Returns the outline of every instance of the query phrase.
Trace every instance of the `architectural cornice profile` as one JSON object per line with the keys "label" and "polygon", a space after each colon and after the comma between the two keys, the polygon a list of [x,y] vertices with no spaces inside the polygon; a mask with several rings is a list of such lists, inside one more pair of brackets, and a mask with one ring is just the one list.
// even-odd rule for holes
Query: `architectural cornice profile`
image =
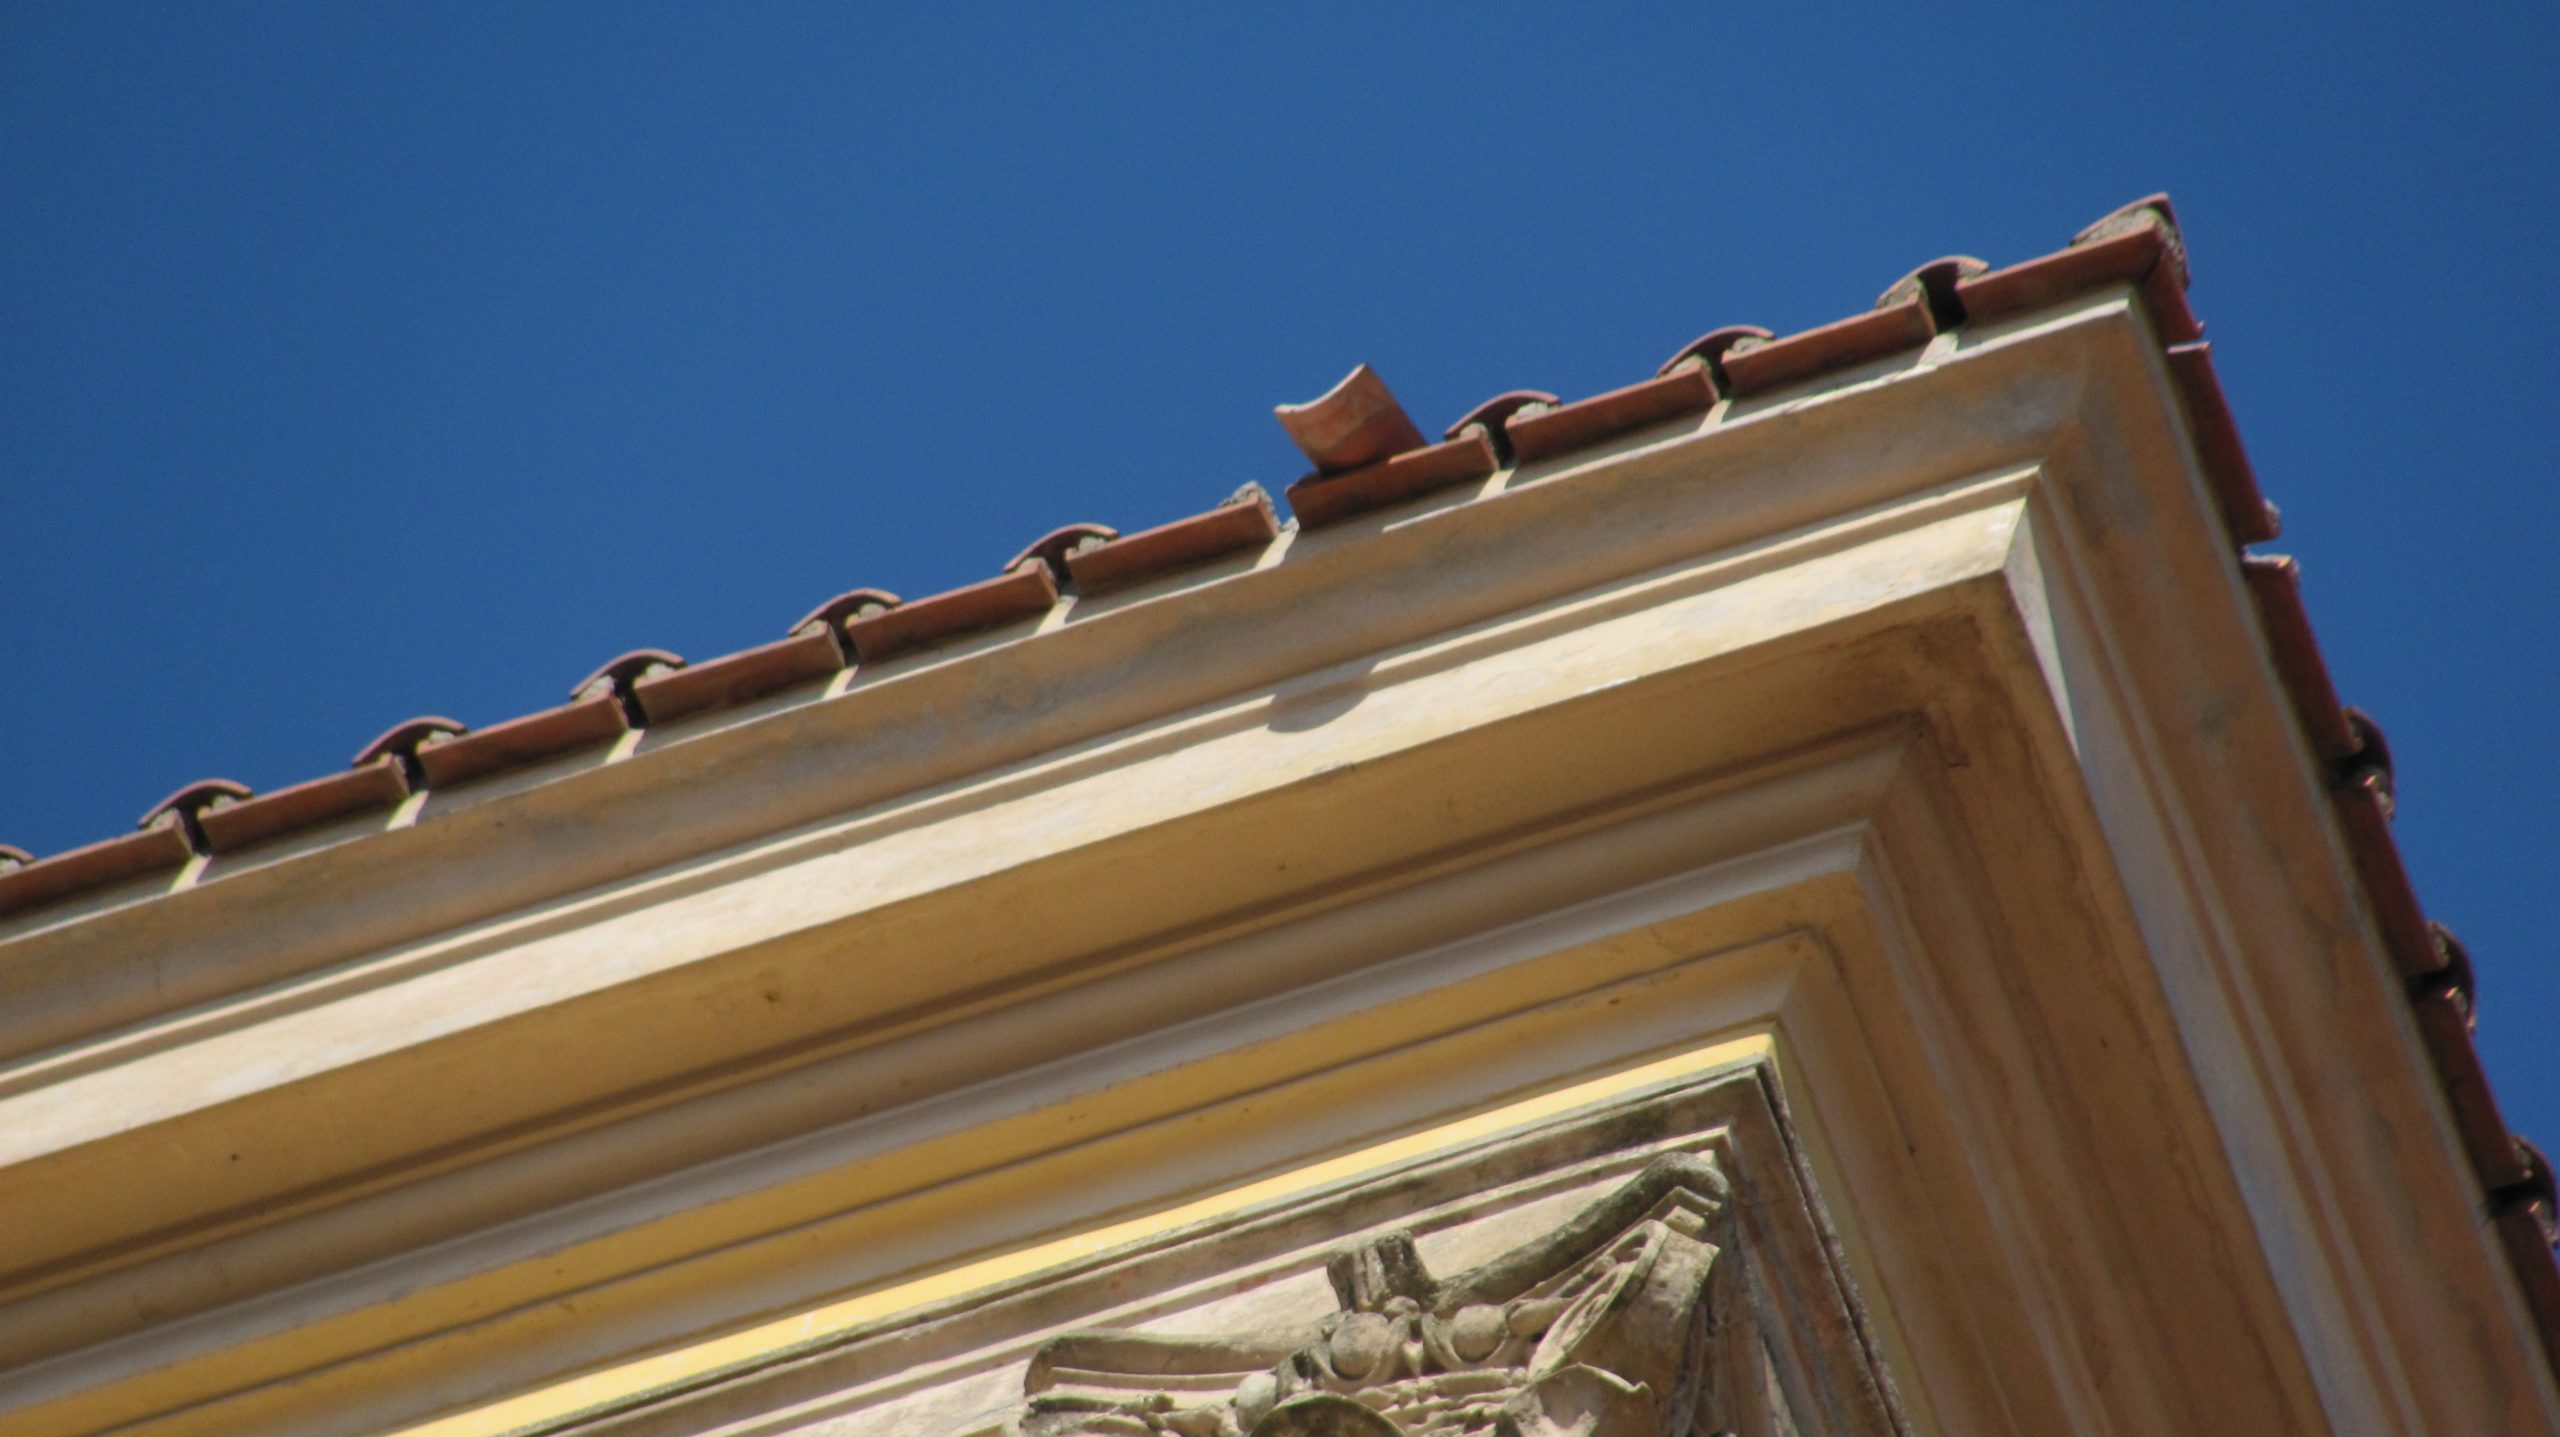
{"label": "architectural cornice profile", "polygon": [[1582,400],[1513,391],[1430,440],[1373,374],[1294,416],[1310,460],[1285,525],[1261,488],[1159,530],[1057,529],[988,580],[914,601],[856,588],[755,649],[693,664],[646,649],[606,666],[565,706],[474,730],[440,719],[395,728],[345,772],[268,794],[193,785],[129,837],[0,869],[0,1431],[37,1437],[501,1437],[1475,1437],[2537,1434],[2560,1430],[2548,1175],[2500,1121],[2467,1042],[2468,962],[2421,910],[2390,844],[2387,751],[2329,690],[2286,566],[2248,551],[2273,533],[2184,301],[2184,252],[2163,205],[2143,204],[2026,264],[1933,261],[1858,316],[1795,335],[1712,330],[1645,380]]}

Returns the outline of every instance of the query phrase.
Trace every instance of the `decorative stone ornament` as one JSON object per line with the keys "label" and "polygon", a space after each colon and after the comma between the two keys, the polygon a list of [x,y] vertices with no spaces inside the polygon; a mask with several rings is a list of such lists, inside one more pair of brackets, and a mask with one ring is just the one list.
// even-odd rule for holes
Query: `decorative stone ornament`
{"label": "decorative stone ornament", "polygon": [[1050,1342],[1031,1363],[1019,1437],[1463,1437],[1682,1437],[1740,1422],[1761,1427],[1759,1350],[1733,1245],[1729,1184],[1711,1156],[1673,1153],[1654,1160],[1633,1180],[1545,1235],[1445,1281],[1431,1276],[1407,1232],[1371,1237],[1332,1256],[1327,1271],[1341,1310],[1308,1327],[1219,1338],[1161,1338],[1134,1332],[1073,1333]]}

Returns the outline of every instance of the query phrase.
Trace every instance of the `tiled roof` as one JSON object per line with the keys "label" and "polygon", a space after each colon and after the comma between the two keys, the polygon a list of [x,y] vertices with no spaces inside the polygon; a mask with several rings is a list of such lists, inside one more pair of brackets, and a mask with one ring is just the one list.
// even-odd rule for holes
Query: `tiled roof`
{"label": "tiled roof", "polygon": [[[1277,412],[1314,467],[1285,490],[1296,525],[1312,529],[1583,449],[1620,435],[1922,347],[1943,331],[2039,309],[2106,286],[2129,286],[2145,312],[2184,405],[2189,434],[2306,742],[2328,766],[2338,822],[2413,1009],[2501,1240],[2560,1371],[2560,1211],[2549,1163],[2506,1128],[2475,1051],[2472,970],[2461,944],[2423,914],[2389,830],[2393,799],[2389,751],[2373,721],[2340,703],[2309,625],[2292,559],[2243,551],[2278,534],[2277,512],[2261,497],[2187,297],[2187,257],[2168,199],[2156,195],[2111,213],[2056,252],[1997,270],[1969,256],[1930,261],[1895,283],[1866,312],[1782,338],[1750,325],[1714,329],[1677,352],[1649,378],[1569,403],[1539,391],[1512,390],[1475,407],[1432,443],[1366,365],[1318,400]],[[628,735],[796,690],[815,700],[848,668],[885,662],[968,635],[1035,624],[1063,600],[1142,587],[1211,562],[1266,555],[1282,530],[1269,495],[1251,484],[1209,511],[1128,536],[1101,525],[1070,525],[1033,542],[993,577],[912,601],[875,589],[855,589],[814,608],[778,640],[697,664],[657,649],[623,654],[580,682],[564,705],[474,730],[445,718],[410,719],[365,746],[349,769],[260,795],[226,779],[193,783],[144,813],[136,832],[40,859],[0,843],[0,917],[153,876],[188,882],[190,868],[318,826],[397,811],[414,799],[622,742]]]}

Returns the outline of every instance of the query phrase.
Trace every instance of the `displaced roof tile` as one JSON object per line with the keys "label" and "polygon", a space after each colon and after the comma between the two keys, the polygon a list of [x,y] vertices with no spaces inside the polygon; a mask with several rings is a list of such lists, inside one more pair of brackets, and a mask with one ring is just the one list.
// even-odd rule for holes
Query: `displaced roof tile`
{"label": "displaced roof tile", "polygon": [[1080,594],[1101,595],[1225,555],[1270,544],[1280,530],[1269,496],[1259,485],[1247,485],[1216,509],[1066,554],[1066,564]]}
{"label": "displaced roof tile", "polygon": [[1924,304],[1915,299],[1774,340],[1756,341],[1746,337],[1726,350],[1722,362],[1727,384],[1735,397],[1761,393],[1924,345],[1935,332]]}
{"label": "displaced roof tile", "polygon": [[612,742],[627,730],[626,716],[620,698],[609,691],[561,706],[504,722],[457,737],[421,743],[415,754],[429,786],[452,786],[573,751]]}
{"label": "displaced roof tile", "polygon": [[1490,440],[1479,432],[1458,439],[1404,453],[1367,467],[1338,474],[1313,474],[1291,484],[1285,492],[1288,502],[1303,528],[1319,528],[1441,488],[1491,476],[1499,465]]}
{"label": "displaced roof tile", "polygon": [[875,663],[955,637],[1015,623],[1046,612],[1058,599],[1057,583],[1044,563],[1030,562],[999,577],[850,619],[843,629],[861,663]]}
{"label": "displaced roof tile", "polygon": [[1320,398],[1303,404],[1276,406],[1275,416],[1320,474],[1337,474],[1362,469],[1425,445],[1425,437],[1375,371],[1363,362]]}
{"label": "displaced roof tile", "polygon": [[844,668],[845,656],[833,634],[809,627],[784,639],[683,668],[657,671],[637,680],[632,692],[648,724],[664,723],[694,713],[744,702],[788,687],[824,678]]}
{"label": "displaced roof tile", "polygon": [[278,834],[363,812],[394,807],[412,791],[398,756],[388,753],[372,762],[236,802],[205,807],[196,818],[210,852],[231,853]]}

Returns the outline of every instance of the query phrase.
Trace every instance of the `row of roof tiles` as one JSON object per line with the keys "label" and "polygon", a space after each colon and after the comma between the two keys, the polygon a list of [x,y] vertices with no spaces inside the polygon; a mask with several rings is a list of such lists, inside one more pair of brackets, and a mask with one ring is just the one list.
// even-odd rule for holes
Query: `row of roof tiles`
{"label": "row of roof tiles", "polygon": [[[961,637],[1039,618],[1067,592],[1091,598],[1271,543],[1282,528],[1267,493],[1250,484],[1211,511],[1125,537],[1104,525],[1069,525],[1027,546],[996,577],[911,602],[879,589],[856,589],[819,605],[778,640],[695,665],[659,649],[624,654],[577,684],[568,704],[476,730],[435,716],[401,723],[359,751],[351,769],[260,795],[228,779],[189,784],[142,815],[137,832],[39,860],[0,844],[0,915],[181,867],[198,855],[226,855],[301,829],[393,808],[420,790],[450,788],[617,740],[625,733],[740,704]],[[2165,196],[2116,211],[2058,252],[1997,271],[1969,257],[1934,260],[1889,287],[1868,312],[1780,339],[1751,325],[1716,329],[1683,347],[1645,381],[1569,403],[1543,391],[1513,390],[1476,406],[1431,443],[1366,365],[1318,400],[1277,411],[1315,467],[1286,491],[1297,526],[1315,529],[1520,465],[1555,459],[1619,436],[1907,351],[1967,322],[2008,317],[2108,284],[2134,285],[2167,347],[2228,523],[2242,544],[2273,536],[2274,514],[2259,497],[2185,295],[2184,251]]]}
{"label": "row of roof tiles", "polygon": [[[2338,819],[2507,1254],[2560,1372],[2560,1207],[2549,1163],[2506,1128],[2474,1048],[2473,973],[2462,946],[2423,913],[2389,830],[2394,797],[2388,748],[2372,720],[2340,703],[2307,621],[2294,560],[2241,552],[2278,535],[2278,514],[2261,496],[2187,296],[2187,256],[2167,197],[2156,195],[2110,214],[2055,253],[1997,270],[1967,256],[1932,260],[1889,287],[1868,312],[1782,338],[1749,325],[1714,329],[1670,356],[1649,379],[1570,403],[1542,391],[1512,390],[1475,407],[1431,443],[1366,365],[1318,400],[1276,411],[1314,468],[1286,490],[1296,524],[1310,530],[1660,424],[1912,350],[1957,327],[2026,313],[2106,285],[2130,285],[2147,315],[2183,402],[2190,435],[2301,730],[2330,773]],[[855,589],[818,606],[776,641],[694,665],[659,649],[623,654],[580,682],[565,705],[474,731],[443,717],[408,720],[366,745],[348,770],[260,795],[225,779],[192,784],[150,809],[134,833],[41,860],[0,844],[0,916],[244,849],[299,829],[392,808],[422,790],[448,788],[619,740],[622,736],[1045,615],[1066,594],[1101,596],[1270,544],[1282,529],[1267,493],[1250,484],[1213,510],[1133,535],[1086,523],[1055,530],[1024,549],[995,577],[911,602],[877,589]]]}

